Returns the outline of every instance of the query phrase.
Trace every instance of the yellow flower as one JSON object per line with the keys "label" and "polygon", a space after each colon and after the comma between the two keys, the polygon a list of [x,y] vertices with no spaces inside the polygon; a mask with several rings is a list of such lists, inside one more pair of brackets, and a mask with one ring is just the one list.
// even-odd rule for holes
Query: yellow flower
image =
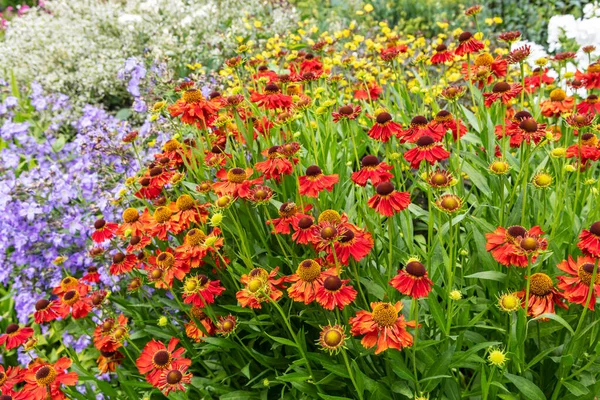
{"label": "yellow flower", "polygon": [[255,20],[253,24],[255,28],[261,28],[262,24],[262,22],[257,20]]}
{"label": "yellow flower", "polygon": [[439,26],[438,27],[444,30],[448,28],[449,26],[450,25],[446,22],[437,22],[435,23]]}
{"label": "yellow flower", "polygon": [[373,11],[374,9],[374,7],[370,4],[366,4],[363,8],[366,13],[369,13]]}
{"label": "yellow flower", "polygon": [[461,299],[462,299],[462,295],[460,291],[456,290],[454,290],[450,292],[449,296],[451,300],[457,301]]}
{"label": "yellow flower", "polygon": [[505,363],[508,359],[506,356],[505,352],[504,352],[498,348],[491,348],[487,351],[489,351],[488,356],[488,360],[491,365],[499,367],[503,367]]}
{"label": "yellow flower", "polygon": [[500,310],[508,313],[518,310],[521,306],[521,302],[518,296],[514,293],[503,293],[498,299],[498,306]]}
{"label": "yellow flower", "polygon": [[158,326],[159,326],[163,327],[167,325],[168,321],[167,317],[163,316],[161,316],[158,321]]}

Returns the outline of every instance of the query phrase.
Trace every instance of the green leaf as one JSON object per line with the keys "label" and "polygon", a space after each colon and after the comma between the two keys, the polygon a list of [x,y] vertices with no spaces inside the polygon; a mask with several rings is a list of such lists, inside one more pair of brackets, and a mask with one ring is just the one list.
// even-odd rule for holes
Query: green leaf
{"label": "green leaf", "polygon": [[385,291],[381,286],[367,278],[360,277],[360,281],[362,285],[366,288],[368,293],[374,296],[379,300],[383,300],[383,299],[385,295]]}
{"label": "green leaf", "polygon": [[514,384],[518,390],[522,393],[524,397],[530,400],[546,400],[545,396],[539,387],[529,380],[525,378],[505,372],[504,376]]}
{"label": "green leaf", "polygon": [[437,295],[432,291],[429,295],[428,302],[429,308],[432,315],[436,323],[443,333],[447,335],[446,328],[446,322],[445,315],[440,306],[437,300]]}
{"label": "green leaf", "polygon": [[476,279],[492,280],[501,282],[505,282],[506,280],[506,274],[503,273],[498,271],[484,271],[465,276],[465,278]]}
{"label": "green leaf", "polygon": [[288,339],[280,337],[272,336],[266,333],[265,334],[266,336],[279,343],[293,347],[298,347],[296,343]]}
{"label": "green leaf", "polygon": [[584,386],[584,385],[577,381],[572,380],[570,381],[564,381],[563,384],[573,395],[578,396],[583,396],[588,394],[589,393],[589,389]]}
{"label": "green leaf", "polygon": [[221,400],[239,400],[254,399],[258,398],[255,393],[250,392],[246,391],[235,391],[223,395],[218,398]]}
{"label": "green leaf", "polygon": [[468,175],[468,179],[472,181],[475,186],[481,191],[481,193],[487,197],[490,197],[491,191],[484,176],[473,167],[469,162],[465,161],[462,165],[462,169]]}
{"label": "green leaf", "polygon": [[544,313],[535,318],[531,319],[528,323],[529,325],[530,322],[542,319],[551,319],[559,323],[565,327],[570,333],[574,335],[574,331],[570,325],[561,317],[555,314],[551,313]]}
{"label": "green leaf", "polygon": [[286,375],[279,376],[275,379],[282,381],[287,382],[303,382],[307,381],[310,377],[304,373],[302,372],[293,372],[295,373],[284,374]]}

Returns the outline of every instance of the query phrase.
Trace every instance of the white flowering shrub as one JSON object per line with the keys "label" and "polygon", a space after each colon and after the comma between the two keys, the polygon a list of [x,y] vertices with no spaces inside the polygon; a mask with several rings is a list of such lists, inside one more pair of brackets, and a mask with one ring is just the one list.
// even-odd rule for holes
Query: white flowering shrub
{"label": "white flowering shrub", "polygon": [[136,57],[151,61],[168,56],[172,68],[179,69],[187,63],[216,64],[235,50],[237,42],[251,40],[259,42],[275,34],[286,33],[298,19],[296,10],[285,2],[264,0],[51,0],[44,3],[44,8],[33,8],[20,18],[13,19],[0,40],[0,76],[7,78],[13,75],[20,82],[38,81],[46,90],[67,94],[80,103],[89,102],[118,103],[127,94],[123,82],[115,78],[127,58]]}

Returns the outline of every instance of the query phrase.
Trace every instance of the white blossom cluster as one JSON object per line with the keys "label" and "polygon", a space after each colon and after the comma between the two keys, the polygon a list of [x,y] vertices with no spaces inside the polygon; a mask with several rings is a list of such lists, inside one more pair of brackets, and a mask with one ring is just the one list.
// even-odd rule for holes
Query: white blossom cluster
{"label": "white blossom cluster", "polygon": [[12,19],[0,43],[0,77],[9,78],[13,76],[20,82],[38,81],[48,91],[65,93],[78,103],[99,102],[110,103],[110,96],[120,97],[126,94],[124,82],[115,77],[127,58],[136,57],[150,61],[167,57],[173,69],[189,63],[218,64],[235,49],[239,39],[260,41],[278,33],[288,32],[298,19],[296,10],[284,2],[267,0],[50,0],[45,2],[44,8],[34,8],[21,17]]}
{"label": "white blossom cluster", "polygon": [[[578,19],[569,14],[565,15],[556,15],[551,18],[548,25],[548,51],[562,51],[561,47],[561,37],[572,39],[581,47],[589,45],[593,45],[597,47],[596,51],[591,54],[596,55],[600,54],[600,3],[588,3],[583,9],[583,17]],[[578,59],[582,60],[583,64],[587,65],[581,49],[578,52]]]}

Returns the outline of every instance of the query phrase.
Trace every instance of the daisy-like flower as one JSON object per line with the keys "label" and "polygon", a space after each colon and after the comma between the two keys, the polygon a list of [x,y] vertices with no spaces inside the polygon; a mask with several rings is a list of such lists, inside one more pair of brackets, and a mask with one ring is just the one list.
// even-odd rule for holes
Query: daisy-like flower
{"label": "daisy-like flower", "polygon": [[376,194],[368,200],[368,206],[376,211],[381,215],[389,217],[407,208],[410,204],[410,194],[407,192],[399,192],[395,190],[394,185],[390,182],[382,182],[376,188]]}
{"label": "daisy-like flower", "polygon": [[392,120],[391,114],[385,111],[377,113],[375,123],[369,130],[368,133],[369,137],[381,142],[388,142],[390,138],[394,135],[398,135],[402,130],[402,126]]}
{"label": "daisy-like flower", "polygon": [[535,240],[535,252],[530,254],[532,263],[535,262],[538,252],[547,248],[547,240],[541,237],[544,233],[538,225],[528,230],[521,226],[516,225],[508,228],[498,227],[494,232],[486,234],[486,250],[491,253],[494,259],[501,264],[505,266],[509,266],[526,267],[528,263],[527,257],[528,255],[521,245],[524,240],[529,239],[523,245],[528,248],[532,247],[534,243],[530,239]]}
{"label": "daisy-like flower", "polygon": [[[272,224],[273,228],[272,234],[289,234],[292,232],[290,228],[295,223],[297,224],[300,219],[307,216],[307,215],[301,212],[296,204],[292,202],[285,202],[280,206],[279,211],[279,217],[272,220],[267,221],[267,224]],[[308,208],[304,209],[307,210]]]}
{"label": "daisy-like flower", "polygon": [[[193,339],[197,342],[201,342],[204,337],[211,336],[214,334],[216,328],[213,322],[200,308],[193,306],[190,312],[193,317],[191,321],[185,324],[185,330],[186,334],[189,338]],[[201,327],[198,326],[197,322],[200,322]]]}
{"label": "daisy-like flower", "polygon": [[579,236],[579,241],[577,245],[585,255],[597,258],[600,258],[600,221],[595,221],[589,229],[583,229]]}
{"label": "daisy-like flower", "polygon": [[568,113],[573,111],[574,105],[574,97],[567,97],[565,91],[559,88],[553,90],[550,94],[550,99],[542,101],[540,105],[543,115],[548,118],[553,117],[557,117],[564,113]]}
{"label": "daisy-like flower", "polygon": [[343,120],[354,120],[360,115],[361,111],[361,107],[358,105],[353,105],[345,105],[339,108],[337,112],[332,112],[333,120],[336,123]]}
{"label": "daisy-like flower", "polygon": [[40,324],[44,322],[49,322],[58,319],[66,317],[69,313],[69,308],[67,307],[61,302],[57,300],[51,300],[41,299],[36,302],[35,306],[34,319],[35,323]]}
{"label": "daisy-like flower", "polygon": [[343,224],[327,221],[322,221],[313,226],[313,232],[311,241],[315,248],[319,252],[324,251],[328,252],[331,250],[331,246],[339,240],[346,229]]}
{"label": "daisy-like flower", "polygon": [[364,90],[361,85],[354,93],[354,98],[357,100],[374,100],[378,99],[384,89],[373,82],[368,85],[368,91]]}
{"label": "daisy-like flower", "polygon": [[457,121],[449,111],[445,110],[440,110],[436,115],[431,123],[431,128],[436,131],[443,129],[444,132],[451,130],[454,141],[458,140],[460,137],[464,136],[467,132],[467,128],[459,119],[457,129]]}
{"label": "daisy-like flower", "polygon": [[129,272],[133,270],[136,265],[138,261],[136,255],[132,254],[126,254],[119,252],[113,255],[112,259],[112,263],[109,268],[110,275],[121,275]]}
{"label": "daisy-like flower", "polygon": [[330,250],[326,260],[331,263],[335,263],[337,257],[337,262],[343,265],[348,265],[351,258],[358,262],[362,259],[367,256],[373,247],[374,242],[371,234],[363,229],[360,229],[349,223],[343,223],[343,230],[339,238],[333,245],[335,253],[334,255]]}
{"label": "daisy-like flower", "polygon": [[575,78],[581,80],[585,86],[586,89],[600,89],[600,62],[596,61],[596,62],[589,65],[585,73],[578,71],[575,74]]}
{"label": "daisy-like flower", "polygon": [[146,380],[157,388],[160,375],[162,372],[171,368],[174,362],[178,362],[182,365],[191,365],[191,360],[183,357],[185,351],[184,347],[176,348],[180,340],[173,336],[166,347],[162,342],[152,339],[147,343],[136,361],[136,365],[140,374],[146,375]]}
{"label": "daisy-like flower", "polygon": [[246,199],[258,205],[265,205],[269,203],[274,194],[272,189],[270,187],[263,185],[254,185],[249,191]]}
{"label": "daisy-like flower", "polygon": [[343,326],[339,325],[328,325],[321,328],[318,343],[322,350],[327,351],[331,354],[337,353],[344,347],[346,339],[345,331]]}
{"label": "daisy-like flower", "polygon": [[321,191],[326,190],[331,192],[334,186],[339,180],[338,174],[324,175],[319,167],[313,164],[306,169],[306,176],[299,176],[299,193],[304,196],[318,198]]}
{"label": "daisy-like flower", "polygon": [[30,338],[33,336],[33,329],[30,327],[20,327],[18,324],[12,323],[8,325],[4,334],[0,335],[0,346],[4,345],[7,351],[18,347],[25,343]]}
{"label": "daisy-like flower", "polygon": [[597,95],[591,93],[587,98],[577,105],[577,111],[583,114],[590,113],[595,115],[600,114],[600,102]]}
{"label": "daisy-like flower", "polygon": [[[139,252],[145,249],[152,241],[151,237],[145,236],[131,236],[129,243],[126,249],[127,253],[132,253]],[[84,280],[83,277],[82,280]]]}
{"label": "daisy-like flower", "polygon": [[287,289],[288,294],[294,301],[301,302],[308,304],[315,300],[318,288],[322,285],[324,277],[321,271],[321,265],[315,260],[308,259],[301,262],[298,267],[295,274],[287,278],[287,281],[294,283]]}
{"label": "daisy-like flower", "polygon": [[589,113],[583,114],[578,113],[569,115],[565,120],[571,126],[575,128],[581,128],[586,127],[591,125],[596,115]]}
{"label": "daisy-like flower", "polygon": [[408,128],[398,133],[397,136],[400,139],[401,143],[409,142],[414,143],[419,139],[426,136],[431,137],[438,141],[442,139],[446,132],[444,128],[438,125],[434,130],[432,127],[424,116],[417,116],[412,119]]}
{"label": "daisy-like flower", "polygon": [[[578,257],[576,261],[569,255],[568,260],[564,260],[556,266],[562,271],[565,272],[570,276],[558,276],[558,288],[564,291],[564,295],[568,302],[579,304],[585,307],[591,284],[595,262],[594,258],[587,256]],[[600,295],[600,271],[597,270],[590,301],[588,305],[590,310],[594,310],[594,306],[596,302],[596,298]]]}
{"label": "daisy-like flower", "polygon": [[585,165],[589,159],[595,161],[600,159],[600,150],[598,147],[598,138],[594,134],[590,133],[586,133],[581,135],[581,140],[577,143],[572,145],[567,148],[565,155],[566,158],[577,158],[580,163]]}
{"label": "daisy-like flower", "polygon": [[498,298],[498,302],[497,304],[499,309],[504,312],[509,313],[516,311],[521,308],[521,301],[519,296],[515,293],[504,293]]}
{"label": "daisy-like flower", "polygon": [[113,352],[123,346],[124,340],[128,337],[129,329],[127,325],[128,321],[127,317],[121,314],[117,318],[116,320],[112,318],[107,318],[97,325],[93,333],[93,339],[94,345],[98,350],[106,352]]}
{"label": "daisy-like flower", "polygon": [[127,208],[122,212],[123,223],[119,227],[116,232],[117,235],[123,238],[129,235],[139,236],[143,236],[145,232],[145,226],[149,221],[150,217],[146,210],[141,216],[138,210],[134,208]]}
{"label": "daisy-like flower", "polygon": [[107,374],[105,373],[115,372],[117,367],[122,363],[122,360],[126,357],[118,351],[108,352],[101,351],[99,356],[96,361],[98,369],[101,374]]}
{"label": "daisy-like flower", "polygon": [[429,293],[432,289],[433,283],[429,278],[424,265],[418,259],[410,258],[403,269],[399,270],[397,275],[388,283],[401,293],[416,299],[427,297]]}
{"label": "daisy-like flower", "polygon": [[507,161],[501,160],[495,160],[490,164],[489,168],[488,168],[490,172],[496,175],[503,175],[509,172],[510,166]]}
{"label": "daisy-like flower", "polygon": [[148,234],[161,240],[166,241],[168,238],[168,233],[171,233],[175,235],[179,234],[185,228],[174,217],[173,207],[165,206],[158,206],[154,212],[152,217],[146,226]]}
{"label": "daisy-like flower", "polygon": [[505,364],[508,359],[505,352],[499,348],[495,347],[488,349],[488,356],[487,358],[489,363],[492,365],[500,368],[504,367]]}
{"label": "daisy-like flower", "polygon": [[481,53],[474,59],[474,63],[469,70],[468,63],[462,63],[461,72],[466,80],[470,80],[481,89],[486,85],[491,84],[495,79],[505,77],[507,74],[507,61],[503,59],[499,56],[495,58],[489,53]]}
{"label": "daisy-like flower", "polygon": [[118,229],[118,224],[112,222],[108,222],[103,219],[97,219],[94,224],[95,231],[91,235],[93,241],[97,243],[101,243],[114,237],[116,233],[117,227]]}
{"label": "daisy-like flower", "polygon": [[262,268],[255,268],[248,274],[241,275],[240,281],[244,287],[236,293],[236,297],[241,306],[260,309],[263,302],[267,301],[267,297],[276,302],[283,294],[280,289],[286,278],[275,278],[280,268],[276,266],[270,273]]}
{"label": "daisy-like flower", "polygon": [[319,286],[316,291],[316,300],[324,309],[332,310],[336,307],[341,310],[355,300],[357,293],[352,286],[346,286],[350,279],[343,280],[339,277],[336,271],[336,268],[332,268],[322,273],[322,285]]}
{"label": "daisy-like flower", "polygon": [[270,83],[266,85],[263,93],[253,92],[250,99],[253,103],[256,103],[259,107],[263,107],[266,109],[287,109],[291,107],[293,102],[292,97],[281,93],[281,91],[278,85],[274,83]]}
{"label": "daisy-like flower", "polygon": [[184,238],[184,243],[175,249],[176,258],[183,264],[187,265],[188,269],[197,268],[204,264],[203,258],[207,256],[210,251],[214,251],[222,247],[224,243],[223,238],[219,236],[222,231],[218,228],[214,228],[208,236],[200,229],[195,228],[188,231]]}
{"label": "daisy-like flower", "polygon": [[431,57],[431,63],[434,65],[442,64],[444,63],[453,61],[455,56],[452,51],[448,49],[446,45],[442,43],[442,44],[437,45],[435,49],[435,53]]}
{"label": "daisy-like flower", "polygon": [[403,155],[406,161],[410,163],[413,169],[418,169],[422,161],[428,162],[431,166],[432,165],[439,161],[447,159],[450,155],[450,153],[444,149],[442,145],[436,142],[434,138],[430,136],[421,136],[416,142],[416,147],[407,151]]}
{"label": "daisy-like flower", "polygon": [[292,221],[292,225],[294,232],[292,235],[292,240],[299,244],[307,244],[312,243],[312,240],[314,232],[314,218],[308,215],[303,217]]}
{"label": "daisy-like flower", "polygon": [[214,191],[220,196],[229,195],[235,197],[247,198],[250,193],[250,187],[253,185],[260,184],[263,182],[263,178],[249,179],[254,172],[252,168],[248,168],[244,169],[240,168],[233,168],[228,171],[222,169],[215,174],[220,181],[213,184]]}
{"label": "daisy-like flower", "polygon": [[211,280],[205,275],[199,275],[197,276],[192,276],[186,277],[183,286],[183,292],[182,296],[185,304],[192,304],[197,307],[204,307],[208,304],[214,303],[215,297],[220,295],[225,289],[220,284],[220,280]]}
{"label": "daisy-like flower", "polygon": [[519,120],[515,118],[506,129],[507,134],[510,138],[510,147],[520,147],[523,142],[529,145],[534,144],[539,144],[544,139],[547,132],[546,124],[538,123],[532,117]]}
{"label": "daisy-like flower", "polygon": [[547,274],[541,273],[536,273],[530,276],[530,292],[529,303],[525,305],[526,293],[525,289],[516,294],[522,299],[522,304],[523,308],[527,307],[527,315],[535,318],[540,315],[546,313],[555,313],[555,304],[564,309],[568,309],[568,306],[563,302],[564,296],[555,288],[551,278]]}
{"label": "daisy-like flower", "polygon": [[466,92],[466,87],[462,86],[448,86],[443,89],[441,93],[441,96],[445,99],[450,102],[455,102],[463,96]]}
{"label": "daisy-like flower", "polygon": [[484,93],[483,95],[485,99],[484,102],[486,107],[491,107],[492,104],[497,101],[500,100],[503,104],[508,105],[511,100],[520,94],[523,88],[522,88],[521,84],[517,83],[510,84],[506,82],[497,82],[493,87],[491,93]]}
{"label": "daisy-like flower", "polygon": [[25,383],[22,393],[27,394],[26,400],[42,400],[50,398],[53,400],[62,400],[67,398],[61,390],[61,385],[72,386],[77,385],[78,375],[74,372],[66,372],[73,362],[66,357],[62,357],[53,364],[46,363],[42,361],[36,361],[31,364],[25,373],[24,377]]}
{"label": "daisy-like flower", "polygon": [[542,189],[548,188],[552,183],[553,179],[552,175],[548,174],[547,172],[541,171],[534,176],[532,180],[532,184],[537,188]]}
{"label": "daisy-like flower", "polygon": [[168,206],[172,212],[171,218],[173,222],[179,225],[182,230],[187,228],[191,225],[205,223],[208,217],[209,213],[207,209],[210,204],[201,204],[195,200],[189,194],[181,194],[175,202],[171,202]]}
{"label": "daisy-like flower", "polygon": [[433,188],[438,189],[442,189],[447,188],[457,183],[456,179],[453,176],[449,171],[443,170],[439,168],[430,172],[428,176],[425,176],[427,183]]}
{"label": "daisy-like flower", "polygon": [[174,104],[168,107],[171,117],[181,117],[181,121],[185,124],[195,125],[199,129],[205,129],[211,126],[217,115],[218,114],[219,106],[216,102],[208,101],[205,99],[200,90],[196,89],[188,89],[183,93],[181,98]]}
{"label": "daisy-like flower", "polygon": [[234,315],[229,315],[225,317],[219,317],[216,326],[216,333],[217,333],[225,337],[227,337],[232,334],[235,330],[237,325],[237,319]]}
{"label": "daisy-like flower", "polygon": [[225,166],[228,160],[233,156],[225,152],[225,148],[220,146],[216,145],[209,150],[205,150],[205,155],[204,160],[205,164],[211,167]]}
{"label": "daisy-like flower", "polygon": [[465,31],[460,34],[458,38],[459,43],[455,51],[455,55],[461,56],[478,52],[484,49],[484,44],[480,41],[475,38],[471,32]]}
{"label": "daisy-like flower", "polygon": [[385,48],[380,50],[380,57],[381,57],[383,61],[390,62],[397,58],[400,54],[406,53],[408,49],[407,45],[406,45],[400,44],[402,45],[391,45]]}
{"label": "daisy-like flower", "polygon": [[61,296],[68,291],[75,288],[81,283],[78,282],[80,281],[75,278],[71,276],[67,276],[61,280],[59,285],[57,287],[53,288],[52,293],[56,295]]}
{"label": "daisy-like flower", "polygon": [[[0,365],[0,392],[10,394],[15,386],[22,381],[23,373],[24,370],[19,367],[9,367],[5,369],[4,366]],[[0,397],[1,400],[5,400],[3,399]],[[20,400],[16,398],[15,400]]]}
{"label": "daisy-like flower", "polygon": [[78,319],[86,317],[92,309],[91,297],[87,296],[90,287],[84,284],[80,284],[75,288],[68,291],[61,296],[61,301],[70,312],[73,319]]}
{"label": "daisy-like flower", "polygon": [[260,172],[264,174],[264,179],[273,179],[278,183],[280,183],[284,175],[291,175],[293,172],[293,164],[286,156],[284,146],[273,146],[266,151],[267,160],[255,164],[255,168]]}
{"label": "daisy-like flower", "polygon": [[524,89],[529,93],[533,92],[543,84],[548,85],[554,83],[554,78],[549,76],[547,68],[543,69],[537,66],[532,72],[530,76],[526,76],[524,79]]}
{"label": "daisy-like flower", "polygon": [[516,64],[524,61],[531,53],[531,46],[529,45],[524,45],[522,46],[517,48],[513,50],[508,54],[507,59],[508,63],[511,64]]}
{"label": "daisy-like flower", "polygon": [[380,302],[375,302],[371,303],[372,312],[362,310],[358,312],[355,317],[350,318],[351,332],[354,336],[365,335],[362,339],[361,344],[367,349],[377,346],[374,354],[378,354],[390,348],[401,350],[402,348],[412,346],[413,342],[413,336],[405,330],[407,326],[415,327],[414,322],[406,322],[403,315],[400,312],[404,306],[399,300],[396,304]]}
{"label": "daisy-like flower", "polygon": [[155,386],[159,388],[164,395],[168,396],[170,392],[186,391],[185,384],[190,384],[191,382],[192,374],[187,372],[189,364],[179,360],[172,362],[170,367],[162,370],[158,378]]}
{"label": "daisy-like flower", "polygon": [[383,182],[388,182],[395,176],[388,171],[392,171],[393,167],[384,162],[380,162],[376,156],[372,155],[366,155],[361,161],[361,170],[352,173],[351,179],[356,184],[364,187],[370,179],[372,185],[376,187]]}

